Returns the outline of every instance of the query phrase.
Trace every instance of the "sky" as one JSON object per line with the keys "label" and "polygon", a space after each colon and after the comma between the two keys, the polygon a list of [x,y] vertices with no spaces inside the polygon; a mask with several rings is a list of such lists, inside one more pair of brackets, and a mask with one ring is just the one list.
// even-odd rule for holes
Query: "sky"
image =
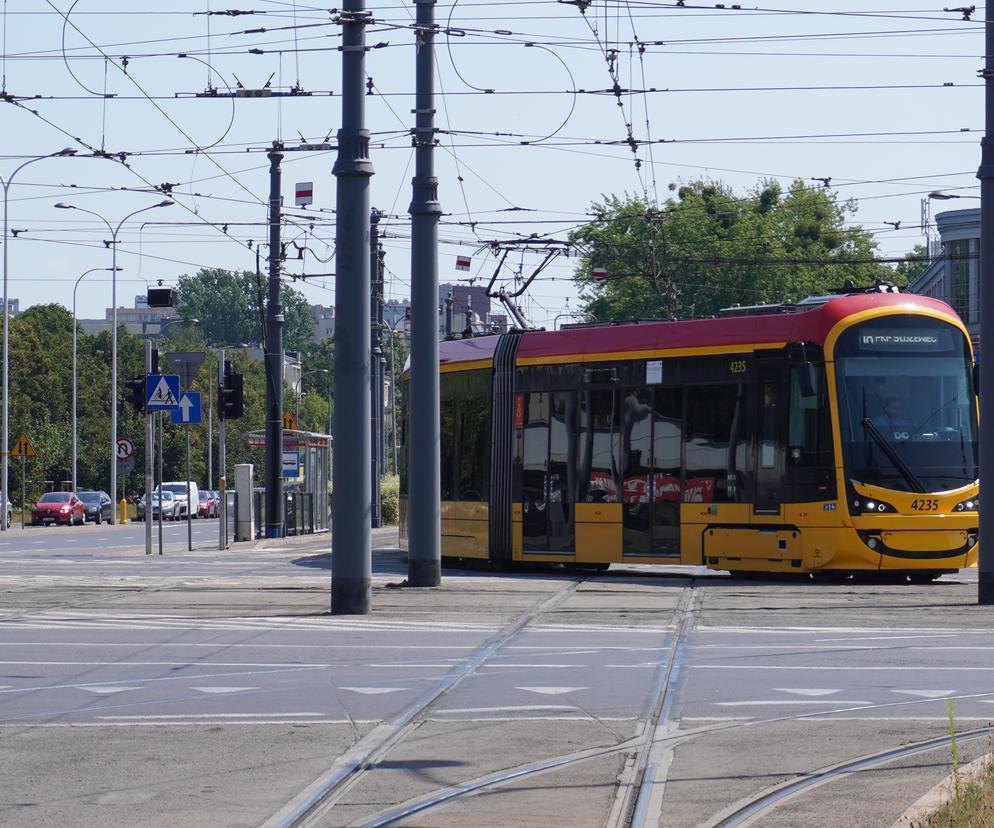
{"label": "sky", "polygon": [[[911,0],[870,0],[867,8],[840,0],[782,0],[769,7],[660,2],[442,0],[436,7],[437,172],[441,207],[439,280],[515,286],[541,262],[541,253],[511,253],[498,272],[493,243],[536,236],[564,241],[606,194],[634,195],[662,203],[679,184],[703,178],[723,181],[743,198],[764,178],[830,188],[859,208],[851,219],[875,235],[880,256],[901,256],[923,241],[923,212],[979,206],[978,168],[983,127],[983,6],[971,16]],[[278,139],[287,146],[334,140],[341,114],[340,28],[330,7],[286,0],[127,3],[121,0],[5,0],[0,15],[3,42],[0,177],[8,186],[8,295],[22,306],[55,302],[72,309],[74,288],[80,318],[102,318],[112,301],[110,233],[130,212],[161,202],[164,183],[175,205],[144,211],[123,223],[118,234],[117,304],[129,308],[149,284],[170,285],[206,266],[253,271],[259,245],[266,256],[267,149]],[[372,134],[371,204],[382,212],[388,300],[410,296],[409,206],[413,171],[414,4],[369,2],[366,123]],[[283,167],[287,282],[314,304],[334,305],[335,152],[287,152]],[[551,328],[582,305],[571,277],[579,259],[559,256],[519,300],[530,323]],[[294,209],[294,184],[313,181],[314,204]],[[231,97],[232,90],[267,87],[275,97]],[[65,148],[77,149],[76,156],[30,160]],[[456,255],[472,257],[470,272],[455,270]],[[928,200],[935,190],[963,197],[957,201]]]}

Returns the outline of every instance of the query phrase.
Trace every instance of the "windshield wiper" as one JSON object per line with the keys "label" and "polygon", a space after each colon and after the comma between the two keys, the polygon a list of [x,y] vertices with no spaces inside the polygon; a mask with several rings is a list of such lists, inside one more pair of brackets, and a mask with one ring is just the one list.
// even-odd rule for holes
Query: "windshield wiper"
{"label": "windshield wiper", "polygon": [[923,484],[907,465],[894,448],[890,445],[870,418],[866,417],[862,420],[863,428],[878,445],[914,492],[923,493],[927,491]]}

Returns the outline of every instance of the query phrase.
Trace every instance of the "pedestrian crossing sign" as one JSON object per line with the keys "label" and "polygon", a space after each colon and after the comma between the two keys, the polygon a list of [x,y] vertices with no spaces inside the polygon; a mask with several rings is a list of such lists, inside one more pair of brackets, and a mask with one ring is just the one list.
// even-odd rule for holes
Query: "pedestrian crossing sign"
{"label": "pedestrian crossing sign", "polygon": [[179,408],[179,375],[169,375],[151,374],[146,376],[146,409],[151,411],[160,410],[170,410]]}
{"label": "pedestrian crossing sign", "polygon": [[283,429],[288,430],[299,430],[299,425],[293,414],[289,409],[285,409],[283,413]]}
{"label": "pedestrian crossing sign", "polygon": [[25,433],[21,433],[15,442],[11,454],[12,457],[27,458],[32,458],[36,457],[34,448]]}

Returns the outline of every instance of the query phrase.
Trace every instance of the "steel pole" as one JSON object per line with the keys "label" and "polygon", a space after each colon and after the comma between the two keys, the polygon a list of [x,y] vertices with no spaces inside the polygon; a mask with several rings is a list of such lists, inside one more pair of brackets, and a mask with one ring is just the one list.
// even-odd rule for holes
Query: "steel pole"
{"label": "steel pole", "polygon": [[[145,552],[147,556],[152,555],[152,529],[151,496],[153,485],[154,453],[153,432],[153,413],[146,408],[144,413],[145,425],[145,466],[144,470],[146,511],[144,524]],[[145,371],[147,375],[152,373],[152,341],[147,341],[145,345]]]}
{"label": "steel pole", "polygon": [[[163,415],[161,411],[158,414],[157,434],[158,448],[158,472],[160,505],[158,517],[158,554],[163,555],[163,513],[161,495],[161,485],[163,481]],[[147,505],[147,514],[150,514],[151,503]]]}
{"label": "steel pole", "polygon": [[[9,478],[9,310],[8,283],[8,255],[9,243],[8,220],[8,199],[11,178],[3,182],[4,209],[3,214],[3,329],[2,404],[2,444],[0,450],[2,457],[2,497],[9,500],[8,482]],[[7,530],[5,515],[0,522],[0,532]],[[23,497],[22,498],[22,529],[24,524]]]}
{"label": "steel pole", "polygon": [[[117,391],[117,320],[116,277],[117,233],[123,225],[119,224],[117,229],[112,233],[112,341],[111,368],[111,444],[110,487],[112,497],[116,498],[117,472],[117,408],[118,404]],[[116,502],[111,514],[111,525],[117,525]]]}
{"label": "steel pole", "polygon": [[371,363],[370,380],[370,394],[371,418],[370,422],[371,446],[371,528],[378,528],[381,524],[380,475],[380,438],[378,409],[382,408],[380,400],[379,371],[379,359],[382,331],[376,326],[379,313],[378,307],[382,302],[382,287],[380,283],[379,262],[379,239],[378,226],[380,218],[378,210],[372,209],[370,216],[370,355]]}
{"label": "steel pole", "polygon": [[337,614],[364,614],[370,611],[371,598],[370,397],[369,250],[370,180],[374,170],[369,159],[369,133],[365,126],[365,28],[369,18],[363,0],[346,0],[339,18],[342,28],[342,125],[338,133],[338,152],[333,172],[336,177],[336,317],[334,377],[333,536],[331,611]]}
{"label": "steel pole", "polygon": [[[227,508],[226,463],[225,439],[226,435],[224,418],[219,418],[219,443],[218,448],[219,470],[218,481],[221,500],[219,512],[219,531],[218,548],[222,552],[226,547]],[[220,378],[223,372],[225,357],[224,349],[220,349],[217,356],[219,369],[218,374],[218,380],[220,385]],[[252,497],[251,491],[248,497]]]}
{"label": "steel pole", "polygon": [[209,378],[208,389],[209,398],[208,403],[208,489],[214,491],[213,460],[213,427],[212,423],[213,407],[213,365],[208,361]]}
{"label": "steel pole", "polygon": [[[981,142],[982,154],[978,174],[981,184],[980,295],[980,345],[981,349],[980,390],[981,405],[987,407],[989,421],[994,403],[994,3],[988,3],[985,15],[985,67],[982,74],[985,81],[985,134]],[[989,423],[990,435],[981,429],[979,446],[980,456],[979,556],[978,567],[978,604],[994,605],[994,481],[994,423]],[[989,345],[992,354],[986,354]]]}
{"label": "steel pole", "polygon": [[284,535],[283,516],[282,469],[283,430],[282,414],[283,404],[283,351],[282,332],[283,318],[280,294],[281,241],[280,236],[281,209],[280,196],[281,183],[280,164],[283,157],[281,142],[273,142],[273,148],[268,154],[270,164],[269,227],[269,271],[265,345],[266,401],[265,491],[266,503],[266,538],[278,538]]}
{"label": "steel pole", "polygon": [[434,57],[433,53],[435,0],[416,0],[416,126],[414,134],[416,168],[409,211],[412,217],[411,261],[411,433],[418,436],[410,441],[408,582],[410,586],[438,586],[441,580],[440,507],[440,419],[437,316],[438,294],[438,225],[441,209],[437,196],[437,180],[434,174]]}

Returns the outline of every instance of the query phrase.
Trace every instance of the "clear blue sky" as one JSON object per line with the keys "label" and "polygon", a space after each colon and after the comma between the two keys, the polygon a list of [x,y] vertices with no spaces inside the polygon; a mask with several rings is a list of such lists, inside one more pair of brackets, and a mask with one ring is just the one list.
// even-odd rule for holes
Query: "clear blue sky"
{"label": "clear blue sky", "polygon": [[[562,239],[602,194],[627,192],[666,199],[669,185],[704,177],[724,180],[743,196],[761,179],[828,179],[840,195],[858,201],[856,221],[876,234],[881,256],[901,255],[921,241],[921,198],[935,189],[975,197],[983,122],[983,7],[968,22],[938,6],[883,0],[869,5],[809,0],[733,10],[689,2],[595,2],[585,8],[563,2],[441,2],[436,19],[452,31],[437,38],[439,147],[436,158],[443,217],[440,281],[491,277],[495,264],[486,241],[538,233]],[[326,7],[285,1],[132,4],[116,0],[8,0],[3,7],[4,87],[20,104],[3,104],[2,178],[29,157],[69,147],[127,153],[127,164],[82,157],[39,161],[18,172],[10,191],[10,227],[23,231],[11,242],[9,294],[27,305],[55,301],[71,308],[73,282],[87,268],[110,266],[106,226],[84,213],[53,209],[57,201],[100,212],[110,223],[162,197],[130,190],[171,182],[176,206],[144,213],[123,227],[119,247],[118,304],[126,306],[155,279],[169,284],[203,266],[254,269],[256,244],[264,240],[269,168],[264,151],[275,137],[292,144],[333,138],[341,117],[339,29]],[[413,3],[373,3],[367,64],[374,94],[366,98],[369,129],[374,133],[372,204],[396,218],[385,220],[389,298],[409,296],[408,207],[413,166],[409,135],[413,104]],[[333,153],[289,153],[284,168],[284,199],[292,206],[295,181],[314,181],[315,200],[309,216],[293,209],[284,236],[311,251],[287,262],[287,273],[331,274],[335,197]],[[533,323],[551,326],[557,314],[578,304],[570,277],[577,260],[560,259],[530,288],[523,305]],[[99,318],[110,304],[109,273],[90,273],[79,293],[79,315]],[[284,92],[295,86],[312,95],[272,98],[194,97],[208,89],[261,88],[267,83]],[[319,276],[293,283],[313,303],[334,304],[334,278]],[[667,142],[638,146],[639,170],[627,145],[628,123],[635,139]],[[933,211],[979,205],[979,200],[932,203]],[[470,274],[454,270],[456,254],[474,256]],[[516,256],[512,268],[529,273],[537,258]],[[205,15],[232,7],[253,14]],[[624,90],[656,90],[611,95],[615,79]]]}

